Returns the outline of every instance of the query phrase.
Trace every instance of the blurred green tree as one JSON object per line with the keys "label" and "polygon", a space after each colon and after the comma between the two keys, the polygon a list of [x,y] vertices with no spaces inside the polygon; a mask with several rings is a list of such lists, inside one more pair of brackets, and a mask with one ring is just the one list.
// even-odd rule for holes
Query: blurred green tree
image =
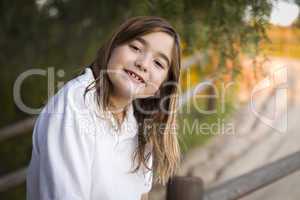
{"label": "blurred green tree", "polygon": [[[0,86],[0,110],[2,114],[0,118],[0,127],[21,119],[28,115],[19,110],[13,99],[13,85],[18,75],[26,70],[34,68],[40,68],[45,69],[53,65],[56,69],[63,69],[67,72],[65,77],[59,79],[59,81],[66,81],[76,74],[81,67],[91,62],[101,44],[105,40],[115,27],[127,18],[140,15],[154,15],[161,16],[169,20],[180,32],[184,48],[184,55],[191,54],[195,51],[202,51],[218,59],[213,70],[208,70],[209,73],[221,71],[226,67],[226,61],[230,60],[238,66],[238,55],[243,51],[251,49],[257,53],[259,42],[267,38],[265,32],[272,5],[269,0],[140,0],[118,0],[114,1],[96,0],[29,0],[21,1],[1,0],[0,5],[0,67],[1,71]],[[39,108],[47,99],[47,80],[43,78],[30,77],[22,87],[22,97],[26,103]],[[14,139],[1,144],[0,153],[1,160],[0,173],[5,173],[30,158],[31,146],[30,139],[26,138],[27,152],[20,155],[15,155],[16,159],[12,163],[9,147],[24,149],[16,145],[20,142]],[[239,72],[238,67],[233,67],[231,73]],[[21,199],[25,196],[21,193],[17,199]]]}

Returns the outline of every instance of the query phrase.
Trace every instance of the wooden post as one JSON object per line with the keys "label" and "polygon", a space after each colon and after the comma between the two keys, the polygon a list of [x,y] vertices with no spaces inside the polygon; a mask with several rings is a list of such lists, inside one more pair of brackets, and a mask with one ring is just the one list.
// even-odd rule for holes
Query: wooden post
{"label": "wooden post", "polygon": [[166,199],[169,200],[202,200],[204,191],[203,186],[203,182],[201,178],[195,177],[181,177],[175,176],[174,178],[170,179],[167,185],[167,195]]}

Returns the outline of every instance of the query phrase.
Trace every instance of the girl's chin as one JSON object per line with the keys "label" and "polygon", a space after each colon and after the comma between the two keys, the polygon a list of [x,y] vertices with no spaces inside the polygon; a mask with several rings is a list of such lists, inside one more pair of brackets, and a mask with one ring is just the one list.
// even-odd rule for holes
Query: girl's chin
{"label": "girl's chin", "polygon": [[132,99],[138,99],[152,97],[154,96],[154,92],[153,94],[152,91],[148,91],[147,88],[146,89],[144,85],[137,85],[129,82],[126,84],[122,84],[119,90],[122,94],[126,96],[131,98]]}
{"label": "girl's chin", "polygon": [[141,90],[143,88],[136,87],[133,85],[126,83],[128,84],[125,84],[121,85],[117,91],[117,93],[121,96],[123,96],[127,98],[133,99],[140,98],[140,96],[144,96]]}
{"label": "girl's chin", "polygon": [[154,95],[150,95],[145,93],[141,91],[133,90],[131,88],[127,88],[123,87],[124,88],[119,89],[118,94],[119,95],[124,97],[125,98],[133,100],[138,99],[143,99],[151,97],[154,97]]}

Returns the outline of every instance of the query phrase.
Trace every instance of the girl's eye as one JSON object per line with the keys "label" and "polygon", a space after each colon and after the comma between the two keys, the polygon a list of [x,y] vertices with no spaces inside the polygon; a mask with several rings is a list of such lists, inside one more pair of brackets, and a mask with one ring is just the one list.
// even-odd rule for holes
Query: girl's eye
{"label": "girl's eye", "polygon": [[164,67],[159,61],[155,61],[155,64],[161,68],[165,68]]}
{"label": "girl's eye", "polygon": [[140,48],[136,47],[138,46],[133,45],[129,45],[131,49],[132,48],[134,51],[139,52],[141,51]]}

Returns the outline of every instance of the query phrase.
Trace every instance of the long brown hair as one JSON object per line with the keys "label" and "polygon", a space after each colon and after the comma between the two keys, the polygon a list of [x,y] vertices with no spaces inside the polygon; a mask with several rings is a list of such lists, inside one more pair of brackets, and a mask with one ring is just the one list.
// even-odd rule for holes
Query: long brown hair
{"label": "long brown hair", "polygon": [[[92,68],[96,78],[92,88],[88,87],[86,92],[95,87],[97,92],[97,102],[103,109],[107,109],[109,104],[109,98],[112,87],[112,85],[107,74],[102,74],[100,79],[100,71],[107,71],[107,66],[113,49],[140,36],[153,32],[165,32],[174,38],[174,45],[172,51],[172,56],[167,78],[162,84],[158,91],[159,95],[155,98],[151,97],[147,98],[133,100],[134,115],[138,123],[138,146],[134,154],[134,159],[137,159],[138,163],[133,172],[139,169],[142,165],[150,170],[146,163],[153,152],[153,165],[152,170],[154,170],[155,180],[160,183],[165,184],[170,176],[174,175],[180,160],[180,151],[176,131],[176,116],[178,92],[177,84],[179,80],[181,64],[181,53],[179,36],[171,25],[165,20],[159,17],[149,16],[143,16],[128,19],[115,31],[111,37],[98,51],[96,59],[92,62]],[[150,145],[152,151],[146,154],[146,146]],[[140,111],[156,111],[149,114]]]}

